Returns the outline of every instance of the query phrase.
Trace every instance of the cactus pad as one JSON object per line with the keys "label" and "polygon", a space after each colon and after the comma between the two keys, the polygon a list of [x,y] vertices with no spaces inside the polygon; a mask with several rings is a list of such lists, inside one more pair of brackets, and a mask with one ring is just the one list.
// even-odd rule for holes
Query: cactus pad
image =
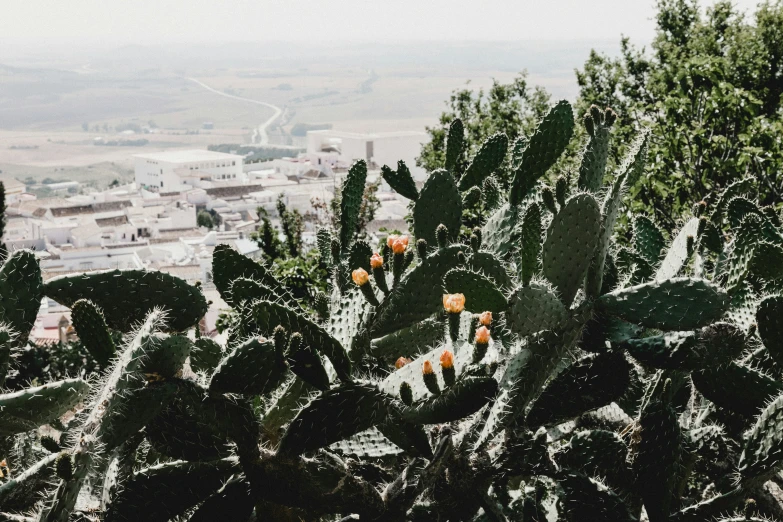
{"label": "cactus pad", "polygon": [[436,229],[441,224],[445,225],[448,230],[449,238],[453,241],[457,239],[460,230],[462,209],[462,198],[452,175],[448,171],[440,169],[431,173],[425,183],[413,208],[414,234],[417,239],[425,239],[429,245],[437,245]]}

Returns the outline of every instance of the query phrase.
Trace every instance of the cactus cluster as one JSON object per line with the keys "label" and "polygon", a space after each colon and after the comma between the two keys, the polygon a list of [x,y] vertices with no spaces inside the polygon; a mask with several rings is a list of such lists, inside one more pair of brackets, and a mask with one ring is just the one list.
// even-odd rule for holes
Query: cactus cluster
{"label": "cactus cluster", "polygon": [[[0,436],[25,442],[26,470],[12,468],[0,482],[0,519],[49,522],[74,520],[282,520],[453,521],[457,520],[680,521],[712,520],[763,494],[763,484],[783,470],[783,231],[778,214],[753,203],[753,183],[742,179],[696,211],[669,240],[648,216],[631,216],[633,240],[621,240],[614,232],[625,194],[643,173],[648,135],[643,131],[616,172],[606,170],[614,112],[593,107],[584,118],[588,136],[578,171],[547,186],[545,175],[569,146],[575,126],[572,106],[563,101],[554,106],[533,135],[510,145],[504,135],[491,136],[462,173],[456,169],[464,132],[459,120],[450,127],[445,168],[432,173],[419,191],[404,163],[381,170],[389,185],[411,201],[414,237],[392,235],[378,251],[354,236],[367,169],[361,160],[352,166],[342,190],[340,231],[319,230],[319,251],[332,276],[332,294],[320,299],[315,314],[302,307],[263,266],[222,245],[213,252],[215,287],[235,312],[225,346],[191,334],[208,306],[200,289],[170,275],[130,270],[61,277],[43,284],[35,256],[26,250],[11,254],[0,271],[0,381],[8,370],[12,350],[24,343],[43,295],[72,308],[77,334],[106,370],[90,382],[74,379],[0,395]],[[461,229],[462,206],[468,193],[494,211],[483,226],[465,234]],[[492,175],[510,153],[516,174],[506,195]],[[723,520],[759,520],[772,509],[749,503],[744,513]]]}

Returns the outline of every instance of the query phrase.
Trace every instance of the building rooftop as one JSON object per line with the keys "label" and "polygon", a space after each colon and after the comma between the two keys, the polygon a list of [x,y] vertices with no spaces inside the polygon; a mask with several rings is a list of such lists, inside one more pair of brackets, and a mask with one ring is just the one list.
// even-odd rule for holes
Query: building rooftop
{"label": "building rooftop", "polygon": [[139,158],[157,161],[173,163],[183,163],[218,160],[243,160],[243,156],[206,150],[183,150],[181,151],[168,151],[153,153],[133,155],[134,157]]}

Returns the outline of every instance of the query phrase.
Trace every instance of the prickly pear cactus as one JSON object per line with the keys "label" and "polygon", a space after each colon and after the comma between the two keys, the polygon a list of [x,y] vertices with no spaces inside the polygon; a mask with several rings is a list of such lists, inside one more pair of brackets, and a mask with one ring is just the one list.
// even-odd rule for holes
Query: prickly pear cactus
{"label": "prickly pear cactus", "polygon": [[[226,345],[192,331],[208,308],[200,289],[171,276],[152,272],[122,271],[60,277],[43,284],[33,252],[13,253],[0,270],[0,380],[15,369],[13,354],[23,347],[43,295],[72,308],[78,336],[105,368],[99,376],[45,383],[0,395],[0,461],[0,512],[0,518],[29,520],[3,511],[34,513],[34,520],[52,522],[99,517],[104,520],[372,520],[465,520],[668,521],[712,520],[734,510],[783,470],[783,345],[781,340],[783,237],[776,214],[754,204],[750,179],[735,184],[675,230],[661,230],[651,218],[631,214],[627,194],[644,172],[649,134],[643,132],[614,172],[607,169],[615,112],[593,106],[582,119],[587,131],[576,176],[555,171],[574,134],[574,114],[569,102],[558,102],[532,135],[509,144],[505,135],[491,136],[470,159],[461,121],[450,124],[445,163],[418,188],[404,163],[381,169],[387,184],[411,201],[413,236],[389,236],[380,252],[355,234],[368,165],[356,162],[342,187],[339,228],[317,232],[320,260],[330,268],[330,293],[319,295],[315,311],[301,304],[261,265],[224,245],[214,248],[214,283],[233,313]],[[509,164],[516,174],[507,194],[501,189],[492,172]],[[621,214],[634,226],[632,236],[615,231]],[[465,234],[463,213],[481,221]],[[743,519],[755,520],[775,513],[749,511]]]}

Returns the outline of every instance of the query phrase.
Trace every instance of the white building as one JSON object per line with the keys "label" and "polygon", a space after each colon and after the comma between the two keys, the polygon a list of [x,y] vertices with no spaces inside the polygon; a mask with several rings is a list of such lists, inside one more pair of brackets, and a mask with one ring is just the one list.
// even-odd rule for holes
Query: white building
{"label": "white building", "polygon": [[331,130],[307,131],[307,151],[304,156],[315,166],[326,163],[331,166],[344,167],[350,166],[355,160],[364,159],[369,165],[373,163],[379,167],[385,164],[395,170],[398,160],[403,160],[407,165],[416,181],[423,181],[426,177],[426,173],[423,169],[416,166],[415,159],[420,153],[422,144],[427,141],[427,133],[418,131],[406,131],[383,133],[360,134]]}
{"label": "white building", "polygon": [[185,151],[170,151],[155,153],[135,155],[135,180],[138,187],[153,192],[171,192],[193,187],[200,187],[204,181],[210,182],[245,183],[246,179],[243,169],[243,156],[204,150],[187,150]]}

